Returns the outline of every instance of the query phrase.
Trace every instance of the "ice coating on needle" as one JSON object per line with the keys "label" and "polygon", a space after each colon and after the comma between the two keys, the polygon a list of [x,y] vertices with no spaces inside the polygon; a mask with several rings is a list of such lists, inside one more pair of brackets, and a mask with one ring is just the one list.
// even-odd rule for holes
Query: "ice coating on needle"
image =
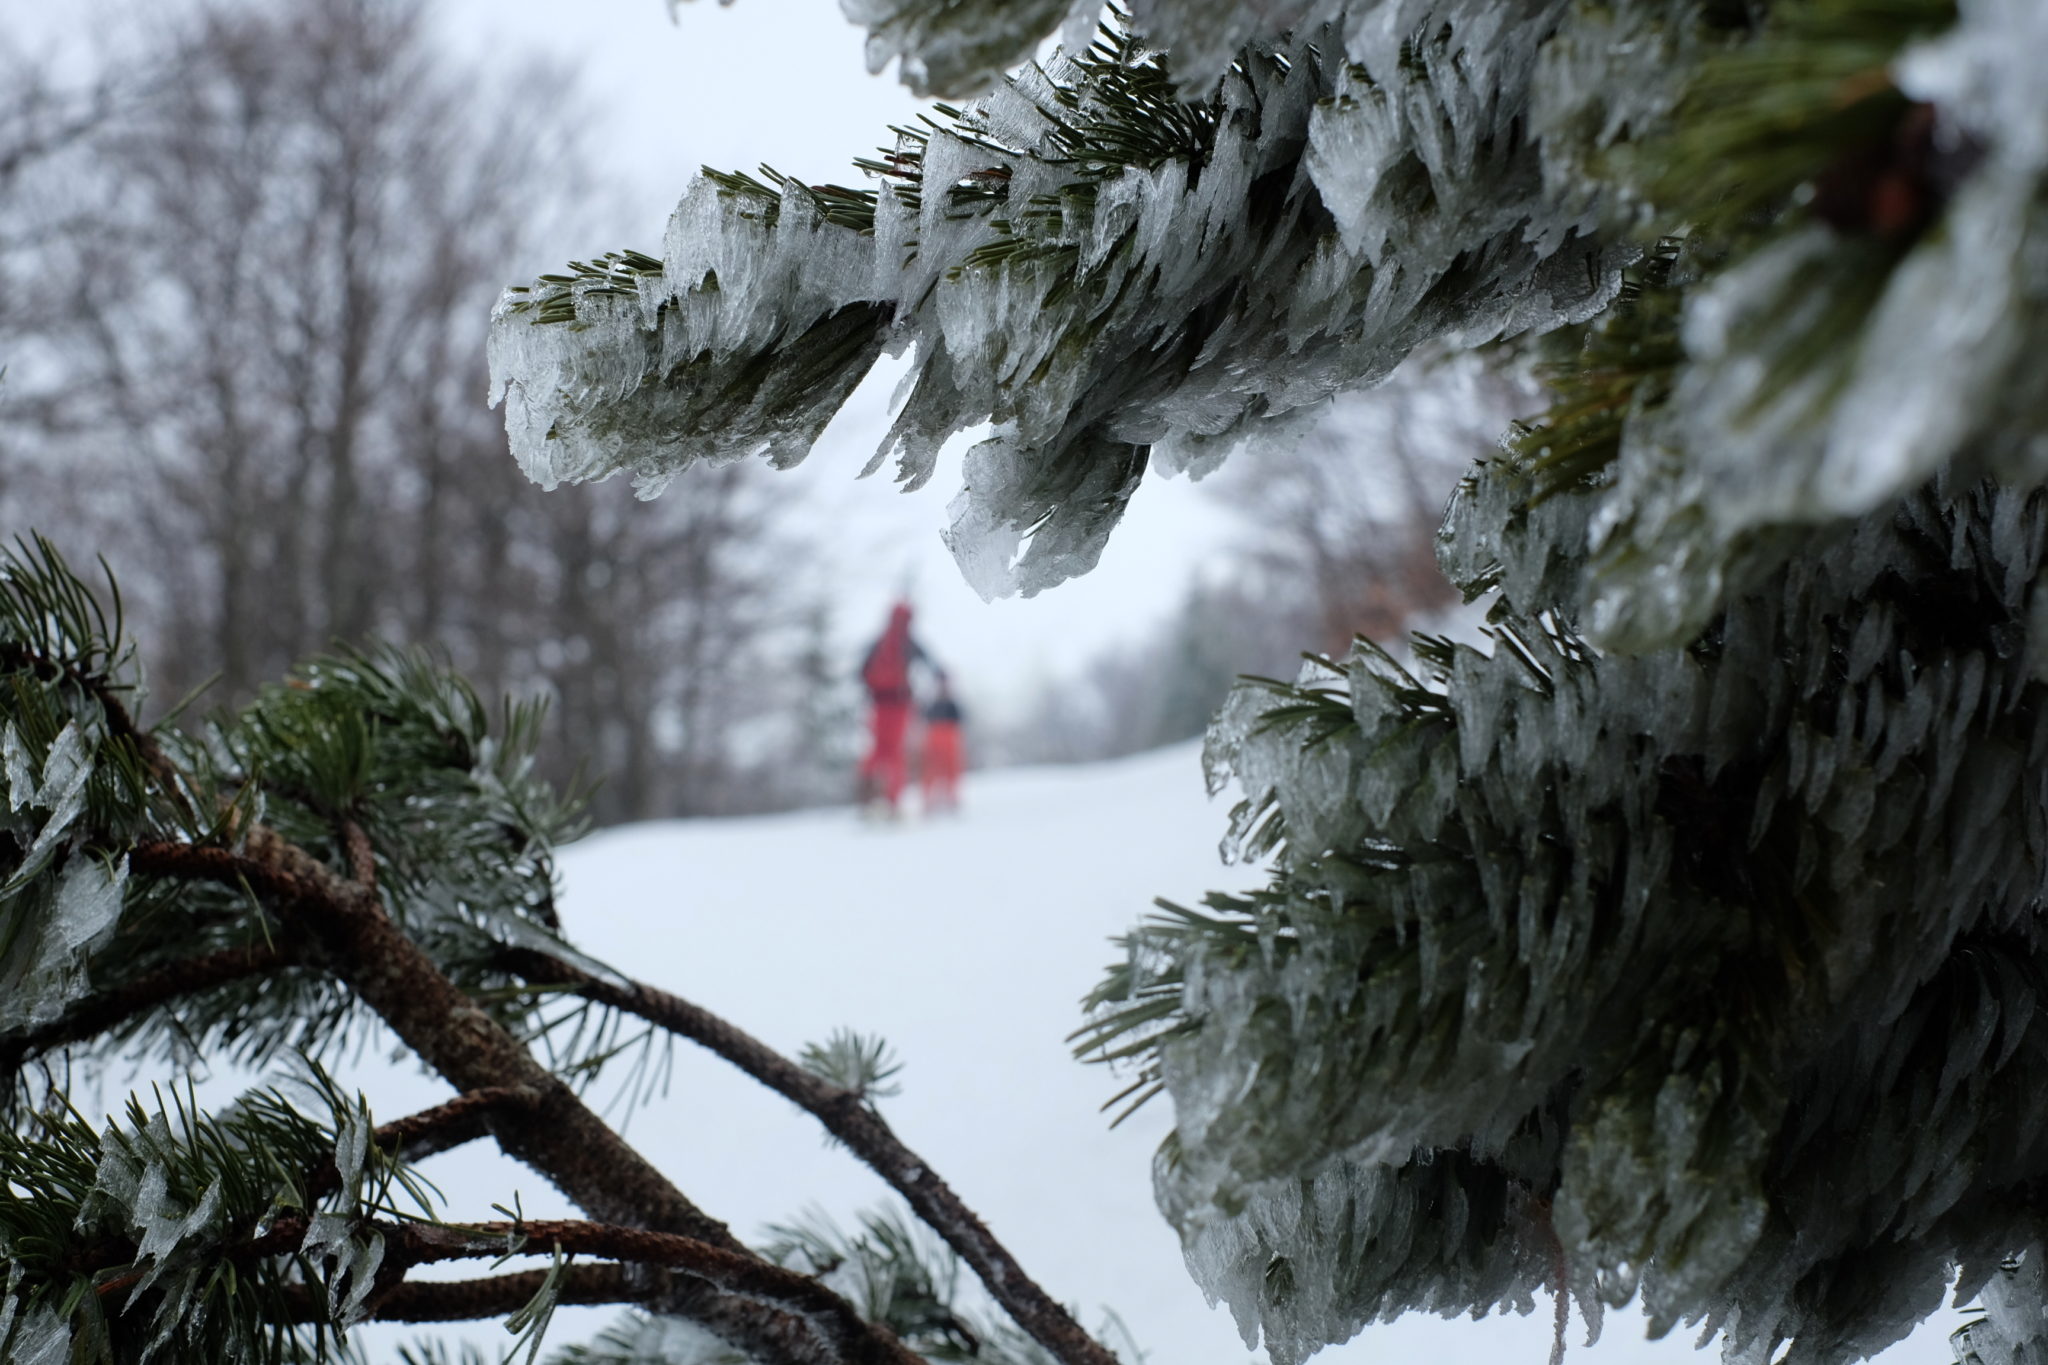
{"label": "ice coating on needle", "polygon": [[6,1351],[8,1359],[18,1365],[65,1365],[71,1358],[72,1333],[69,1319],[59,1311],[59,1306],[46,1300],[24,1307],[18,1292],[24,1269],[17,1263],[10,1271],[4,1297],[0,1297],[0,1348]]}
{"label": "ice coating on needle", "polygon": [[[1674,124],[1706,116],[1684,104],[1690,81],[1728,53],[1728,16],[1690,0],[1577,5],[1560,0],[1299,0],[1252,6],[1225,0],[1147,0],[1098,46],[1020,70],[959,118],[908,131],[863,191],[706,179],[693,187],[673,221],[664,261],[507,295],[494,333],[495,378],[522,461],[544,483],[631,471],[651,493],[696,459],[798,459],[883,349],[913,354],[907,402],[881,453],[915,487],[947,437],[988,423],[999,434],[975,456],[947,540],[984,594],[1039,591],[1091,566],[1124,507],[1135,460],[1199,475],[1343,389],[1373,384],[1423,340],[1470,345],[1582,318],[1611,298],[1615,271],[1654,220],[1684,227],[1685,187],[1654,179]],[[1848,180],[1851,207],[1719,258],[1684,301],[1683,355],[1667,392],[1629,421],[1586,547],[1597,563],[1574,608],[1603,647],[1652,650],[1698,632],[1724,595],[1772,571],[1808,527],[1865,515],[1943,468],[2030,484],[2048,474],[2048,449],[2032,419],[2046,381],[2029,359],[2048,345],[2048,251],[2037,223],[2048,161],[2048,98],[2029,63],[2047,21],[2029,0],[1970,0],[1944,35],[1937,4],[1889,68],[1847,73],[1830,101],[1896,89],[1928,131],[1905,203]],[[848,11],[913,81],[957,92],[1093,8],[854,0]],[[1841,171],[1818,163],[1801,194]]]}
{"label": "ice coating on needle", "polygon": [[1153,451],[1166,469],[1205,472],[1246,441],[1282,434],[1334,392],[1383,379],[1416,345],[1443,337],[1468,345],[1581,319],[1608,300],[1627,249],[1593,243],[1594,205],[1560,209],[1545,189],[1544,148],[1519,135],[1543,39],[1575,12],[1559,0],[1502,13],[1484,0],[1439,0],[1317,30],[1261,40],[1220,72],[1212,97],[1183,104],[1156,59],[1128,39],[1023,71],[960,118],[904,137],[877,189],[856,192],[705,177],[692,186],[672,219],[662,261],[559,278],[505,296],[493,322],[493,378],[521,464],[544,485],[630,472],[651,492],[696,461],[798,460],[884,349],[912,353],[905,400],[878,459],[895,459],[899,480],[921,484],[948,436],[989,423],[997,433],[973,458],[947,541],[984,594],[1040,591],[1092,566]]}
{"label": "ice coating on needle", "polygon": [[957,97],[983,93],[1007,71],[1028,60],[1042,37],[1057,30],[1069,16],[1091,28],[1101,0],[1020,0],[988,7],[938,3],[931,0],[840,0],[846,19],[869,30],[866,52],[868,71],[878,73],[899,58],[901,81],[917,95]]}
{"label": "ice coating on needle", "polygon": [[[2022,1191],[2048,1171],[2048,1097],[2024,1079],[2048,1061],[2048,1016],[2033,1006],[2048,819],[2048,700],[2016,636],[2048,557],[2048,523],[2038,494],[1933,486],[1848,528],[1730,601],[1710,648],[1603,657],[1552,610],[1523,608],[1517,588],[1558,582],[1595,492],[1550,501],[1535,524],[1515,517],[1514,471],[1501,467],[1466,491],[1448,529],[1452,561],[1494,564],[1518,544],[1491,650],[1433,646],[1420,676],[1365,648],[1345,666],[1344,697],[1281,721],[1271,692],[1240,691],[1210,736],[1210,761],[1249,796],[1239,840],[1282,829],[1276,881],[1210,932],[1159,929],[1137,961],[1179,986],[1177,1019],[1156,1050],[1177,1123],[1155,1177],[1197,1280],[1282,1362],[1403,1312],[1521,1311],[1563,1286],[1589,1315],[1639,1296],[1655,1330],[1685,1323],[1720,1337],[1727,1361],[1843,1363],[1896,1341],[1941,1300],[1951,1265],[1983,1267],[2039,1231]],[[1952,629],[1962,611],[2003,624],[1984,637]]]}
{"label": "ice coating on needle", "polygon": [[[506,299],[494,343],[522,460],[545,480],[630,471],[653,486],[698,459],[796,458],[880,351],[911,357],[905,401],[876,461],[921,484],[949,436],[980,427],[948,541],[978,591],[1032,593],[1091,566],[1145,466],[1200,473],[1388,372],[1422,342],[1468,346],[1602,315],[1578,355],[1592,383],[1484,455],[1448,515],[1441,560],[1496,621],[1490,649],[1418,639],[1413,670],[1364,645],[1329,679],[1235,697],[1210,736],[1211,775],[1243,786],[1231,851],[1278,863],[1271,887],[1141,932],[1122,981],[1177,1119],[1156,1182],[1197,1278],[1282,1365],[1400,1311],[1528,1310],[1542,1293],[1571,1295],[1596,1331],[1601,1308],[1639,1297],[1656,1328],[1699,1327],[1738,1365],[1846,1363],[1896,1340],[1940,1299],[1951,1267],[2023,1337],[2005,1258],[2044,1236],[2034,1191],[2048,1175],[2048,1013],[2037,1008],[2048,856],[2048,500],[2047,91],[2034,68],[2048,11],[2025,0],[1750,7],[1649,0],[1397,0],[1261,5],[1163,0],[1134,7],[1135,39],[1025,70],[958,120],[908,135],[871,191],[700,181],[656,268],[597,272]],[[926,12],[908,1],[863,12],[900,29]]]}
{"label": "ice coating on needle", "polygon": [[[334,1327],[346,1329],[361,1320],[386,1249],[374,1219],[389,1210],[361,1180],[372,1150],[373,1122],[363,1101],[349,1102],[317,1071],[300,1087],[304,1108],[274,1088],[249,1092],[216,1113],[201,1110],[191,1087],[176,1096],[131,1097],[125,1118],[96,1127],[72,1112],[44,1122],[41,1155],[63,1172],[54,1189],[44,1173],[30,1168],[18,1178],[67,1218],[96,1265],[117,1250],[133,1248],[125,1266],[116,1261],[100,1279],[133,1292],[108,1304],[127,1323],[134,1359],[146,1360],[218,1359],[237,1362],[270,1358],[282,1338],[270,1332],[222,1334],[225,1319],[263,1310],[280,1291],[321,1293]],[[46,1335],[88,1354],[105,1344],[105,1327],[71,1313],[52,1323],[39,1312],[52,1301],[50,1286],[15,1268],[0,1299],[0,1354],[11,1362],[49,1350]],[[320,1179],[323,1160],[331,1152],[338,1180],[327,1186]],[[277,1236],[302,1220],[297,1248]],[[72,1281],[67,1276],[55,1290],[59,1304]]]}
{"label": "ice coating on needle", "polygon": [[[40,756],[11,721],[0,732],[0,763],[6,774],[7,810],[0,814],[0,826],[24,851],[20,865],[0,887],[0,940],[7,944],[0,956],[0,1033],[48,1022],[88,989],[87,958],[116,929],[127,877],[127,856],[105,857],[84,847],[81,825],[95,764],[94,742],[88,730],[75,721],[64,726]],[[39,875],[61,863],[54,878]]]}
{"label": "ice coating on needle", "polygon": [[[1686,640],[1707,625],[1729,593],[1759,582],[1805,543],[1806,530],[1869,515],[1943,471],[2033,488],[2048,477],[2048,445],[2040,426],[2048,385],[2036,360],[2048,334],[2048,94],[2032,58],[2048,40],[2048,11],[2023,0],[1973,0],[1959,5],[1954,29],[1908,43],[1888,71],[1908,105],[1891,137],[1900,147],[1922,138],[1924,150],[1901,153],[1910,188],[1856,187],[1863,200],[1796,224],[1726,258],[1685,265],[1680,359],[1665,391],[1630,415],[1587,546],[1595,567],[1578,602],[1588,634],[1609,649],[1645,650]],[[1645,22],[1657,5],[1616,6],[1615,29]],[[1820,165],[1802,193],[1815,195],[1845,171]],[[1897,221],[1862,223],[1888,191]],[[1562,38],[1546,47],[1546,61],[1566,61]],[[1629,34],[1632,62],[1641,36]]]}

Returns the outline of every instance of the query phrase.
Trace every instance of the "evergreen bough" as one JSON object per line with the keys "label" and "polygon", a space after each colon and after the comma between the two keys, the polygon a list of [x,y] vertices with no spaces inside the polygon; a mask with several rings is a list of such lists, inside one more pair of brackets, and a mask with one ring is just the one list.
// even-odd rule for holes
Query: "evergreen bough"
{"label": "evergreen bough", "polygon": [[[982,592],[1035,591],[1090,566],[1150,460],[1200,474],[1238,447],[1283,438],[1330,393],[1376,381],[1419,345],[1471,346],[1544,332],[1553,402],[1477,460],[1443,528],[1444,566],[1491,614],[1490,650],[1418,637],[1409,668],[1376,645],[1235,696],[1210,736],[1211,780],[1243,788],[1229,847],[1273,862],[1268,888],[1146,924],[1094,998],[1083,1048],[1136,1066],[1139,1099],[1163,1087],[1176,1109],[1157,1184],[1197,1276],[1283,1364],[1402,1311],[1528,1310],[1542,1290],[1587,1314],[1640,1295],[1656,1332],[1688,1322],[1737,1361],[1843,1362],[1891,1344],[1935,1307],[1949,1278],[1989,1310],[1968,1341],[1985,1361],[2047,1360],[2042,932],[2048,611],[2039,592],[2048,465],[2048,206],[2048,6],[2013,0],[1146,0],[1080,49],[1097,7],[902,0],[846,6],[916,90],[984,98],[899,133],[862,190],[709,172],[684,195],[660,257],[620,256],[506,295],[492,345],[516,452],[544,482],[634,472],[650,492],[696,460],[798,460],[880,354],[910,353],[913,380],[882,452],[914,486],[947,436],[986,422],[948,538]],[[1035,44],[1064,23],[1068,55],[1029,65]]]}
{"label": "evergreen bough", "polygon": [[[531,1363],[557,1304],[626,1304],[641,1313],[573,1360],[756,1361],[766,1365],[901,1365],[968,1358],[996,1365],[1111,1365],[1116,1357],[1044,1292],[931,1167],[893,1134],[877,1107],[898,1064],[881,1040],[841,1032],[792,1061],[718,1016],[584,956],[564,937],[554,907],[553,848],[578,828],[577,801],[533,776],[538,709],[490,706],[428,655],[391,649],[317,657],[231,715],[140,724],[140,688],[114,592],[89,585],[44,541],[0,554],[0,1188],[0,1359],[25,1364],[362,1360],[348,1333],[358,1322],[502,1319]],[[641,1098],[676,1037],[704,1046],[797,1105],[893,1188],[919,1224],[886,1210],[849,1237],[829,1227],[782,1229],[754,1249],[684,1195],[586,1104],[583,1093],[608,1073]],[[445,1209],[413,1163],[482,1140],[545,1176],[585,1217],[529,1220],[517,1209]],[[391,1039],[452,1088],[445,1103],[380,1124],[323,1062]],[[226,1062],[277,1078],[211,1110],[188,1083],[130,1097],[121,1116],[93,1122],[78,1098],[117,1078],[124,1057],[177,1077]],[[413,1270],[451,1260],[502,1263],[539,1256],[544,1265],[452,1281],[413,1278]]]}

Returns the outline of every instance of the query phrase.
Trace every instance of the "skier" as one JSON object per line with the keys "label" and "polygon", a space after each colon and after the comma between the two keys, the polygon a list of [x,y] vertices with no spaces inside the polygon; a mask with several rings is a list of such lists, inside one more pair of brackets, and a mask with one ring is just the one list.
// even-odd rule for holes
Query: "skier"
{"label": "skier", "polygon": [[895,816],[907,777],[906,739],[914,701],[910,677],[912,663],[930,663],[910,631],[912,609],[906,601],[898,601],[891,609],[887,627],[868,652],[859,673],[870,700],[870,747],[858,770],[858,800],[864,810],[878,807],[886,814]]}
{"label": "skier", "polygon": [[962,710],[950,691],[948,677],[942,668],[935,671],[937,695],[924,711],[924,727],[920,766],[923,805],[927,814],[959,809],[958,785],[965,764],[961,732]]}

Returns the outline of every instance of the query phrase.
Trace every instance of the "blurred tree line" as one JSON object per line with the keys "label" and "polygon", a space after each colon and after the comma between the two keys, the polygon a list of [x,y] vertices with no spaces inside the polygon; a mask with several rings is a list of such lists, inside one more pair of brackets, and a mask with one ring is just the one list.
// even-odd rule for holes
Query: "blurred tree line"
{"label": "blurred tree line", "polygon": [[[602,776],[591,810],[598,823],[668,815],[735,814],[845,799],[860,732],[856,687],[835,643],[824,574],[803,579],[792,499],[765,497],[754,467],[698,470],[688,495],[638,504],[621,482],[541,493],[515,467],[498,414],[485,408],[484,330],[498,288],[593,231],[586,114],[571,71],[534,62],[489,74],[468,68],[434,41],[426,0],[193,0],[113,34],[88,71],[61,80],[43,60],[0,52],[0,505],[7,531],[43,530],[80,560],[102,552],[133,597],[157,713],[196,692],[201,708],[236,704],[299,658],[337,641],[431,642],[487,694],[543,692],[554,702],[540,761],[549,780]],[[1214,480],[1244,524],[1164,624],[1048,685],[1022,715],[977,738],[979,762],[1083,761],[1118,756],[1197,735],[1239,674],[1293,674],[1303,640],[1340,654],[1357,631],[1384,637],[1453,600],[1433,560],[1433,531],[1452,481],[1511,410],[1505,379],[1463,360],[1340,402],[1293,450]]]}
{"label": "blurred tree line", "polygon": [[817,588],[790,575],[789,500],[760,497],[753,470],[704,471],[687,497],[637,505],[621,483],[542,495],[514,466],[499,416],[485,407],[484,332],[497,289],[555,251],[596,197],[577,152],[584,116],[571,72],[537,64],[486,76],[437,47],[419,0],[210,0],[159,12],[116,36],[87,75],[59,80],[45,62],[17,52],[1,68],[0,254],[0,511],[10,532],[41,529],[79,558],[102,552],[137,603],[156,713],[205,684],[199,706],[229,705],[329,641],[431,641],[486,693],[544,691],[555,703],[542,765],[560,782],[580,763],[605,778],[592,807],[596,820],[760,810],[843,796],[850,704]]}

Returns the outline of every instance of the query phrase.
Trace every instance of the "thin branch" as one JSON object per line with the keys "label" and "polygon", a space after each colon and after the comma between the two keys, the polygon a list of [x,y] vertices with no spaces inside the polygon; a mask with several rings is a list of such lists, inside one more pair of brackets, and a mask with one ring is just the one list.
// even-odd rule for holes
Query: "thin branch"
{"label": "thin branch", "polygon": [[[851,1305],[817,1279],[741,1252],[671,1233],[576,1220],[543,1220],[454,1225],[379,1222],[373,1225],[384,1242],[385,1263],[402,1269],[454,1260],[498,1258],[517,1253],[585,1255],[652,1269],[676,1270],[714,1286],[730,1296],[777,1309],[808,1324],[836,1360],[852,1365],[924,1365],[890,1331],[861,1318]],[[289,1253],[302,1241],[311,1221],[303,1214],[278,1218],[264,1235],[229,1253],[236,1261]]]}
{"label": "thin branch", "polygon": [[80,999],[54,1021],[0,1040],[0,1073],[12,1072],[30,1057],[94,1037],[155,1008],[239,980],[272,973],[295,962],[295,956],[284,946],[263,945],[225,950],[161,966],[128,982]]}
{"label": "thin branch", "polygon": [[[373,1320],[421,1323],[470,1321],[508,1316],[532,1300],[550,1272],[542,1269],[474,1279],[447,1281],[404,1281],[371,1298],[369,1316]],[[632,1304],[645,1302],[654,1290],[646,1276],[633,1267],[616,1263],[565,1266],[556,1281],[556,1302],[562,1305]],[[308,1288],[296,1286],[287,1299],[293,1321],[315,1321],[325,1316],[325,1307]]]}
{"label": "thin branch", "polygon": [[512,1240],[537,1253],[552,1250],[686,1272],[735,1296],[776,1307],[811,1322],[840,1358],[857,1365],[923,1365],[888,1330],[866,1322],[846,1301],[815,1278],[755,1257],[675,1234],[571,1220],[470,1225],[460,1230],[424,1225],[398,1225],[397,1253],[411,1264],[503,1255]]}
{"label": "thin branch", "polygon": [[971,1267],[995,1299],[1036,1340],[1065,1365],[1114,1365],[1117,1357],[1088,1334],[1027,1272],[932,1167],[902,1142],[859,1093],[832,1085],[722,1018],[686,1000],[638,982],[619,984],[597,978],[563,961],[532,949],[511,949],[503,958],[507,967],[533,982],[568,987],[588,999],[632,1015],[704,1046],[807,1111],[904,1197],[913,1209]]}
{"label": "thin branch", "polygon": [[324,949],[334,970],[422,1059],[462,1092],[500,1087],[529,1089],[541,1097],[529,1114],[507,1116],[499,1134],[509,1153],[550,1177],[579,1205],[605,1221],[646,1223],[734,1249],[741,1245],[723,1224],[703,1213],[591,1112],[565,1083],[541,1066],[512,1036],[457,988],[422,951],[389,920],[378,898],[265,827],[252,827],[242,853],[215,846],[145,843],[131,850],[130,867],[136,873],[248,885],[286,927],[305,931]]}
{"label": "thin branch", "polygon": [[692,1270],[668,1286],[651,1308],[691,1318],[756,1358],[793,1365],[910,1359],[886,1328],[864,1324],[849,1347],[842,1318],[860,1322],[853,1309],[814,1281],[808,1282],[837,1308],[784,1310],[780,1298],[733,1289],[752,1275],[792,1276],[749,1252],[724,1224],[704,1213],[459,988],[392,922],[375,892],[333,870],[267,826],[250,827],[241,852],[215,846],[151,842],[131,849],[130,868],[137,874],[209,881],[250,888],[286,929],[309,936],[333,970],[419,1057],[460,1090],[524,1089],[536,1096],[531,1106],[501,1110],[494,1117],[493,1133],[501,1149],[543,1174],[580,1207],[618,1232],[645,1229],[721,1256],[719,1276]]}
{"label": "thin branch", "polygon": [[492,1119],[508,1110],[529,1109],[540,1102],[540,1094],[526,1087],[487,1087],[463,1093],[440,1105],[378,1126],[373,1135],[379,1148],[396,1148],[406,1160],[419,1160],[488,1135]]}
{"label": "thin branch", "polygon": [[[509,1110],[531,1109],[541,1100],[537,1092],[522,1087],[488,1087],[464,1093],[442,1104],[378,1126],[372,1134],[377,1148],[396,1152],[403,1160],[414,1161],[452,1149],[491,1134],[493,1118]],[[319,1199],[339,1188],[339,1171],[331,1159],[307,1176],[307,1198]]]}
{"label": "thin branch", "polygon": [[338,830],[352,879],[368,891],[375,892],[377,888],[377,878],[374,848],[364,828],[353,818],[344,817],[338,821]]}

